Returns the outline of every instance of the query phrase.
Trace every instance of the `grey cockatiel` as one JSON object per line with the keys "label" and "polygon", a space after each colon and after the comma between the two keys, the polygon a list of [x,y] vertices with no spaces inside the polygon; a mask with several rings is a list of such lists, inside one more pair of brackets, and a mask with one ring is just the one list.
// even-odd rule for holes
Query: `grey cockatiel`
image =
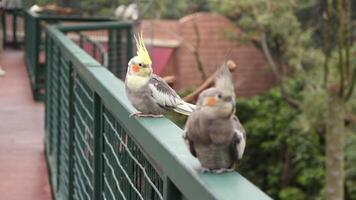
{"label": "grey cockatiel", "polygon": [[215,80],[215,87],[210,88],[202,92],[199,96],[196,108],[191,115],[190,115],[186,124],[183,137],[192,155],[196,157],[200,161],[203,171],[219,173],[226,171],[232,171],[239,164],[244,152],[246,141],[246,136],[245,131],[235,114],[235,94],[231,74],[225,63],[219,71],[216,79]]}
{"label": "grey cockatiel", "polygon": [[151,66],[152,62],[143,41],[142,35],[139,35],[138,40],[136,37],[137,55],[129,61],[125,82],[125,87],[128,98],[132,104],[139,112],[130,115],[145,117],[161,117],[165,110],[174,110],[174,111],[185,115],[189,115],[194,110],[195,106],[191,104],[184,102],[170,86],[162,79],[158,76],[154,74]]}

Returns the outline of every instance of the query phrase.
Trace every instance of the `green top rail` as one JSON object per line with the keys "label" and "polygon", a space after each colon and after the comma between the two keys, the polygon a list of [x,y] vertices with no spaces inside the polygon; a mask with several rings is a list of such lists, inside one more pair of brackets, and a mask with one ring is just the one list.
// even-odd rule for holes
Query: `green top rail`
{"label": "green top rail", "polygon": [[[126,97],[125,92],[124,83],[103,67],[68,38],[60,31],[70,28],[51,26],[48,29],[48,34],[58,45],[64,57],[72,62],[73,69],[77,72],[88,85],[100,98],[104,106],[109,109],[112,114],[129,134],[137,144],[154,163],[158,166],[161,173],[170,180],[182,196],[173,198],[178,199],[206,200],[211,199],[227,200],[236,199],[251,200],[255,199],[257,200],[272,199],[237,172],[233,172],[221,174],[200,173],[198,169],[199,165],[198,161],[191,156],[182,139],[182,130],[170,121],[164,118],[160,119],[155,119],[129,118],[130,113],[134,112],[134,109]],[[119,26],[126,26],[125,22],[116,25]]]}
{"label": "green top rail", "polygon": [[62,25],[64,24],[57,25],[57,28],[61,30],[62,32],[66,32],[85,31],[89,31],[107,29],[127,28],[129,28],[133,25],[129,22],[120,22],[120,23],[113,21],[105,21],[107,22],[95,23],[82,24],[70,25]]}
{"label": "green top rail", "polygon": [[56,15],[44,13],[29,12],[31,11],[27,10],[26,12],[31,15],[31,16],[40,20],[45,20],[50,21],[54,20],[55,21],[74,21],[89,22],[108,21],[112,20],[111,18],[105,17],[85,17],[78,15]]}
{"label": "green top rail", "polygon": [[51,24],[65,22],[98,22],[111,21],[111,18],[97,17],[67,16],[59,15],[54,15],[42,13],[35,13],[28,10],[24,10],[23,15],[25,22],[25,43],[26,65],[28,69],[31,82],[31,86],[33,95],[35,100],[43,100],[45,91],[45,83],[44,76],[45,70],[44,63],[42,63],[41,57],[45,57],[43,53],[44,51],[44,35],[42,34],[44,29],[47,24]]}

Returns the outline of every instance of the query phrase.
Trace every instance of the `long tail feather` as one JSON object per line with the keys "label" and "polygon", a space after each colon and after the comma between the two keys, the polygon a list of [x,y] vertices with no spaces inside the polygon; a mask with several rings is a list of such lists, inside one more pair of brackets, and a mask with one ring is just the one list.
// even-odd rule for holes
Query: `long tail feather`
{"label": "long tail feather", "polygon": [[194,110],[195,109],[195,105],[184,102],[181,104],[180,104],[175,108],[173,110],[178,113],[189,116]]}

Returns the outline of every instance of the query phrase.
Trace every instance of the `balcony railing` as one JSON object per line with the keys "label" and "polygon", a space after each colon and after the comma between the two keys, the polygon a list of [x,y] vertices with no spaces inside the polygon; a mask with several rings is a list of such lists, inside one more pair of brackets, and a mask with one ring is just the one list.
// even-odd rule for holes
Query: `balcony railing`
{"label": "balcony railing", "polygon": [[43,100],[45,92],[45,61],[46,59],[44,42],[45,34],[44,30],[47,26],[51,24],[66,23],[77,23],[105,21],[109,21],[109,18],[85,18],[78,16],[65,16],[57,15],[41,14],[33,13],[28,11],[24,11],[25,31],[25,44],[26,64],[29,74],[33,96],[35,100]]}
{"label": "balcony railing", "polygon": [[1,14],[2,31],[3,37],[3,41],[2,41],[4,46],[7,47],[9,46],[13,48],[18,48],[23,44],[24,38],[24,29],[23,10],[21,9],[14,9],[4,8]]}
{"label": "balcony railing", "polygon": [[[198,169],[199,165],[197,160],[191,156],[182,139],[182,130],[170,121],[164,118],[160,119],[144,119],[130,118],[129,114],[135,111],[126,97],[123,82],[75,43],[68,34],[68,28],[64,26],[51,26],[47,29],[46,46],[46,120],[45,124],[46,140],[46,153],[50,171],[52,187],[56,200],[77,199],[87,200],[146,199],[152,200],[159,199],[186,199],[195,200],[222,199],[262,200],[270,198],[250,182],[236,172],[220,174],[201,174]],[[124,23],[116,23],[117,28],[130,29],[130,24]],[[131,31],[123,38],[127,44],[132,44]],[[126,52],[132,52],[131,45],[124,45],[120,47]],[[121,68],[126,68],[126,63],[119,63]]]}

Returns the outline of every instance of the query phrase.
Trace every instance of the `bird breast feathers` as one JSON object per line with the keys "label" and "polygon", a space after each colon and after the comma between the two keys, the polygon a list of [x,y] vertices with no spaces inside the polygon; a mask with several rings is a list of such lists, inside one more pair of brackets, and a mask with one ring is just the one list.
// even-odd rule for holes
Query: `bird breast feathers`
{"label": "bird breast feathers", "polygon": [[126,83],[127,87],[132,90],[138,90],[144,86],[149,81],[149,77],[144,77],[132,75],[128,76],[127,75]]}

